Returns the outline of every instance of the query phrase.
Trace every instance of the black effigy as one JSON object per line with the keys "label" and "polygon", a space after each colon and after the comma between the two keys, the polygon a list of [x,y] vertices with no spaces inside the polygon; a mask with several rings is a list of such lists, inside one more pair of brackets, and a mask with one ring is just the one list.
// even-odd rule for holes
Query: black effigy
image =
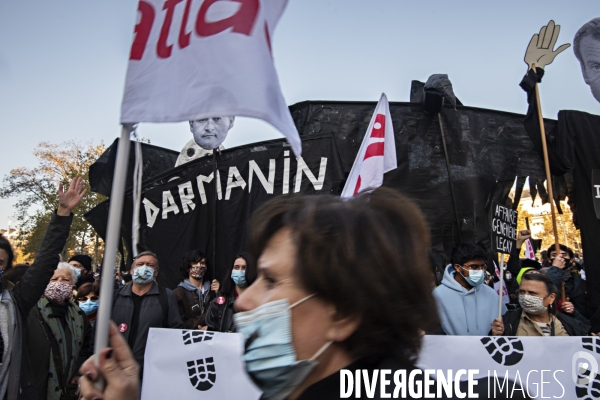
{"label": "black effigy", "polygon": [[[569,195],[570,202],[574,217],[574,223],[580,230],[582,241],[582,249],[584,254],[588,296],[590,304],[593,308],[600,306],[600,221],[596,216],[594,205],[594,198],[597,194],[592,185],[592,171],[600,168],[600,116],[594,115],[579,111],[561,110],[558,114],[558,123],[544,121],[547,138],[547,146],[551,172],[553,176],[562,176],[566,174],[573,174],[573,189]],[[543,154],[535,91],[535,81],[540,82],[543,75],[543,70],[537,74],[530,70],[521,83],[521,87],[527,92],[529,107],[525,122],[525,126],[539,156],[543,158]],[[546,246],[552,245],[547,242]]]}
{"label": "black effigy", "polygon": [[[524,127],[524,115],[464,106],[445,106],[440,113],[445,133],[451,170],[457,199],[457,209],[461,223],[457,226],[453,210],[444,154],[437,115],[426,115],[421,104],[391,102],[390,107],[397,149],[398,168],[386,174],[383,184],[397,189],[418,203],[430,224],[434,257],[442,263],[458,240],[458,229],[462,234],[462,240],[481,244],[490,250],[490,205],[492,200],[512,207],[508,194],[517,176],[517,198],[520,198],[525,178],[530,177],[532,197],[538,193],[543,200],[549,201],[543,185],[545,178],[542,161]],[[252,211],[268,199],[283,194],[287,184],[287,193],[326,194],[339,195],[352,166],[377,102],[306,101],[289,107],[302,140],[304,164],[298,162],[284,139],[250,144],[222,151],[218,165],[221,185],[221,200],[217,200],[217,279],[221,278],[237,253],[247,245],[248,220]],[[140,222],[142,226],[140,250],[147,249],[157,252],[161,263],[160,283],[173,288],[179,281],[178,270],[183,252],[192,248],[200,248],[211,258],[212,241],[211,234],[210,202],[214,193],[213,184],[203,181],[202,186],[198,185],[198,176],[209,176],[212,171],[211,157],[201,158],[151,177],[144,177]],[[131,248],[132,197],[129,191],[125,200],[122,235],[126,247]],[[108,208],[104,202],[85,216],[100,234],[105,231]],[[566,197],[568,180],[557,176],[557,196]],[[273,193],[268,193],[270,164],[274,164]],[[547,121],[547,129],[555,127],[556,121]],[[152,227],[148,226],[148,216],[155,217]],[[256,168],[260,169],[265,185],[258,176]],[[252,168],[252,189],[248,182]],[[225,196],[229,185],[229,199]]]}

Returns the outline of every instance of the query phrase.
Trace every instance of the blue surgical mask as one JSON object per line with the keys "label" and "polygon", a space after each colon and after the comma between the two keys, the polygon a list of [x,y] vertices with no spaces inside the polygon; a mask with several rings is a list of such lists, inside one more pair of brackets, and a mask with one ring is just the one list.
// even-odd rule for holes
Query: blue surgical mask
{"label": "blue surgical mask", "polygon": [[76,272],[76,277],[78,280],[81,276],[81,270],[77,268],[75,268]]}
{"label": "blue surgical mask", "polygon": [[246,350],[244,356],[247,371],[254,382],[263,392],[263,399],[276,400],[285,399],[303,382],[318,364],[316,360],[329,346],[332,342],[326,343],[310,360],[297,360],[295,350],[292,343],[291,324],[291,309],[315,295],[309,295],[290,306],[287,299],[270,302],[262,305],[253,310],[234,314],[234,318],[237,331],[243,334],[246,342]]}
{"label": "blue surgical mask", "polygon": [[246,284],[245,271],[239,270],[232,270],[231,277],[233,281],[238,287],[242,287],[246,286]]}
{"label": "blue surgical mask", "polygon": [[79,302],[79,307],[86,315],[90,315],[97,311],[97,310],[99,306],[99,302],[88,299],[87,301],[83,302]]}
{"label": "blue surgical mask", "polygon": [[461,274],[470,285],[474,287],[481,285],[484,282],[485,272],[481,270],[473,271],[475,270],[469,270],[469,276],[467,277]]}
{"label": "blue surgical mask", "polygon": [[154,275],[154,269],[146,265],[142,265],[142,266],[135,268],[132,276],[132,280],[136,283],[141,285],[150,283],[153,279]]}

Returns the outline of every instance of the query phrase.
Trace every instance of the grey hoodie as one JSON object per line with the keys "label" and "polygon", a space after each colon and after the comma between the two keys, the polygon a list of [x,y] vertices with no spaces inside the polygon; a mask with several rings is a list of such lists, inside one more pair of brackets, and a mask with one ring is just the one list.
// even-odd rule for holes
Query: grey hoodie
{"label": "grey hoodie", "polygon": [[[447,265],[441,284],[433,290],[433,294],[436,301],[441,324],[445,333],[449,335],[462,335],[487,336],[491,329],[491,324],[497,316],[498,308],[498,294],[490,287],[484,284],[475,287],[467,291],[454,279],[455,271],[452,265]],[[504,304],[502,314],[506,313],[506,308]]]}

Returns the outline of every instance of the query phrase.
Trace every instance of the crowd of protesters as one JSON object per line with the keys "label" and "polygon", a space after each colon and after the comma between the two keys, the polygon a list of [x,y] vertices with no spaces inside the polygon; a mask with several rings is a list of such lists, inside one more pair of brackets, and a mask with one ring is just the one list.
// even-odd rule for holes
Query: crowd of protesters
{"label": "crowd of protesters", "polygon": [[[330,196],[282,196],[271,201],[257,211],[251,223],[249,252],[238,253],[222,278],[210,276],[207,256],[197,248],[182,255],[180,284],[173,290],[161,286],[155,281],[160,272],[160,258],[149,250],[136,255],[128,272],[117,271],[113,285],[111,343],[123,365],[131,365],[136,375],[121,374],[130,393],[137,397],[143,376],[144,354],[150,328],[196,329],[223,332],[239,332],[248,338],[261,327],[252,317],[254,310],[263,310],[270,315],[294,315],[292,323],[264,333],[264,340],[289,338],[284,345],[294,350],[297,360],[317,361],[305,380],[289,386],[287,380],[270,381],[260,357],[262,350],[251,345],[246,349],[250,375],[267,397],[322,398],[338,387],[334,372],[349,365],[368,370],[382,367],[414,369],[422,334],[489,336],[580,336],[600,334],[600,317],[586,301],[585,275],[581,259],[567,246],[550,246],[541,262],[520,258],[521,246],[531,236],[528,230],[518,232],[517,242],[504,271],[510,302],[501,305],[493,284],[497,276],[489,261],[491,256],[479,245],[464,243],[455,246],[438,285],[431,291],[435,267],[429,264],[429,233],[418,206],[390,189],[380,189],[347,202]],[[88,255],[78,254],[61,263],[59,255],[65,246],[73,216],[71,212],[85,194],[81,178],[74,179],[67,191],[59,189],[59,203],[32,265],[13,265],[14,255],[10,242],[0,237],[0,361],[0,399],[76,399],[82,390],[86,398],[102,397],[92,385],[99,372],[87,359],[92,355],[101,284]],[[109,349],[101,355],[106,363],[115,362]],[[271,361],[283,355],[269,354]]]}

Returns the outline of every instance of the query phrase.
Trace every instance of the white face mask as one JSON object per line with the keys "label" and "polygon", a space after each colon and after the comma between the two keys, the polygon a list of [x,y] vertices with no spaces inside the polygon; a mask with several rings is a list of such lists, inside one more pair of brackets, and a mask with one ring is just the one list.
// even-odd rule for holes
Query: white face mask
{"label": "white face mask", "polygon": [[243,334],[246,341],[246,351],[244,357],[246,364],[246,369],[256,385],[263,391],[263,399],[278,400],[284,399],[298,387],[308,376],[319,363],[315,360],[331,345],[331,341],[326,343],[308,360],[296,360],[296,353],[292,343],[291,324],[291,309],[314,296],[314,294],[302,299],[290,306],[287,299],[270,302],[262,305],[253,310],[234,314],[237,331]]}
{"label": "white face mask", "polygon": [[539,297],[530,295],[523,294],[519,296],[519,303],[524,311],[529,314],[536,315],[540,315],[547,311],[548,307],[543,305],[544,298]]}

